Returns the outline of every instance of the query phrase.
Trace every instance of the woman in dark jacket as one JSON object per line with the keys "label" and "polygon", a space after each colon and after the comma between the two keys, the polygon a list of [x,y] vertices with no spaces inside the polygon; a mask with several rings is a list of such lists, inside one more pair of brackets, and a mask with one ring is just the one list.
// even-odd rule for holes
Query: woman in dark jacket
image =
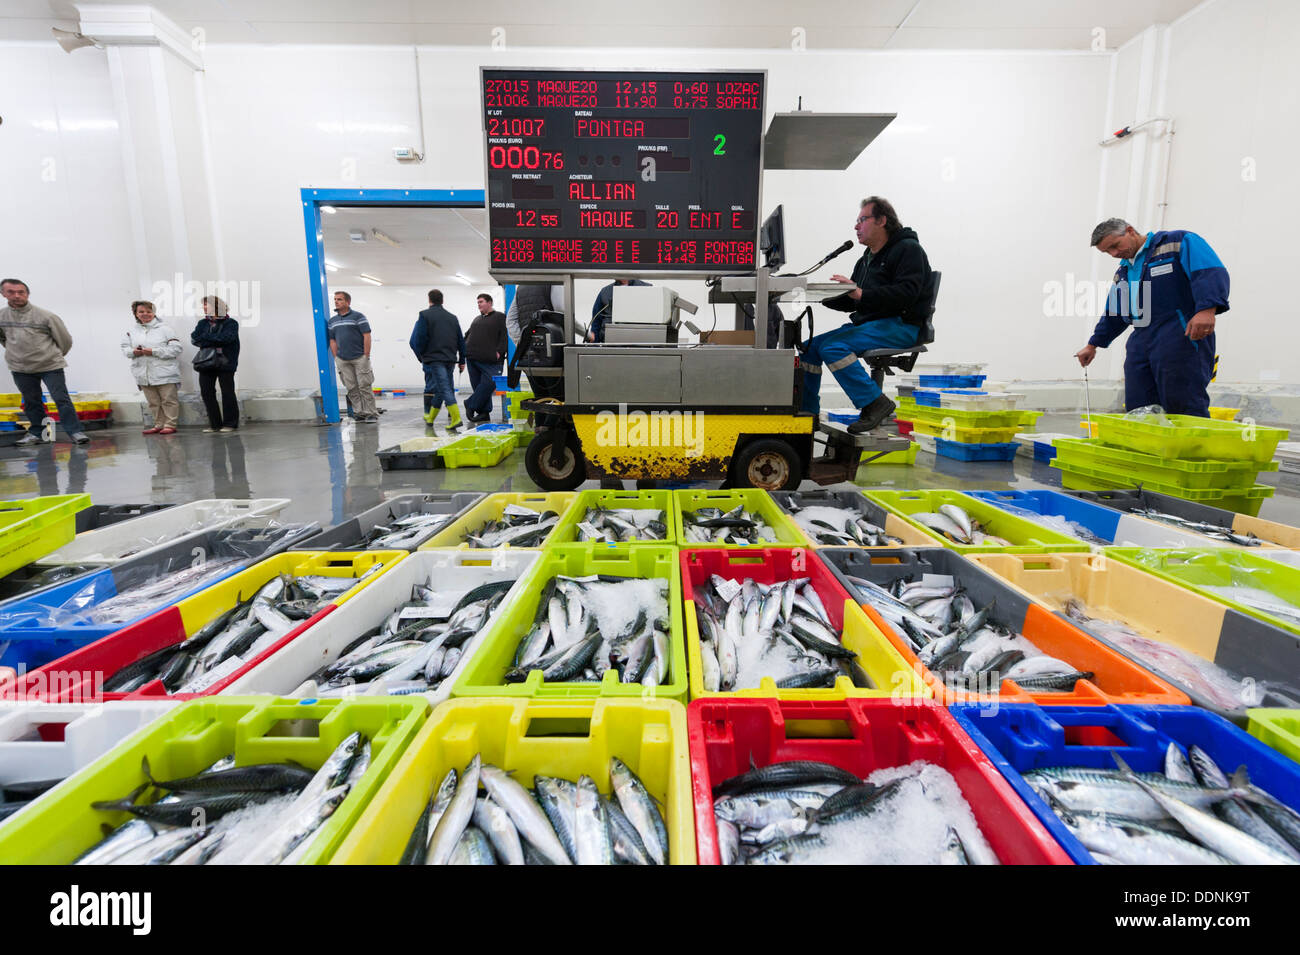
{"label": "woman in dark jacket", "polygon": [[[217,348],[227,361],[222,371],[198,371],[200,391],[211,425],[203,433],[232,432],[238,428],[239,412],[235,391],[234,376],[237,366],[240,347],[238,323],[229,317],[226,304],[217,296],[207,296],[202,299],[205,318],[199,320],[191,336],[191,343],[200,349]],[[218,405],[215,386],[220,381],[223,401]]]}

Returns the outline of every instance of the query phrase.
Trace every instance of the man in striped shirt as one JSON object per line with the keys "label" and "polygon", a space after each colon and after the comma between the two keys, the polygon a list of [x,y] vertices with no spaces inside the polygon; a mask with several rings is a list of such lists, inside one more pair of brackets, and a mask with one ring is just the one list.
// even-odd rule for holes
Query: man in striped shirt
{"label": "man in striped shirt", "polygon": [[335,314],[330,317],[327,324],[327,337],[357,423],[378,423],[378,414],[373,392],[374,377],[369,358],[372,338],[370,326],[364,314],[350,309],[350,293],[340,291],[334,293]]}

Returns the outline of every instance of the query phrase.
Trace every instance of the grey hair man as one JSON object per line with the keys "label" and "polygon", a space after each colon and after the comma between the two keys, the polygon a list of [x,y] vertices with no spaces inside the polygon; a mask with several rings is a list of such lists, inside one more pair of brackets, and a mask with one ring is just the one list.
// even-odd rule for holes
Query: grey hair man
{"label": "grey hair man", "polygon": [[1075,355],[1085,369],[1095,358],[1097,348],[1105,348],[1132,325],[1125,358],[1125,401],[1127,410],[1159,404],[1167,413],[1209,417],[1208,386],[1216,370],[1215,323],[1217,314],[1228,310],[1229,274],[1212,248],[1197,234],[1184,230],[1140,233],[1123,219],[1112,218],[1099,223],[1092,232],[1091,246],[1120,261],[1102,314],[1086,346]]}

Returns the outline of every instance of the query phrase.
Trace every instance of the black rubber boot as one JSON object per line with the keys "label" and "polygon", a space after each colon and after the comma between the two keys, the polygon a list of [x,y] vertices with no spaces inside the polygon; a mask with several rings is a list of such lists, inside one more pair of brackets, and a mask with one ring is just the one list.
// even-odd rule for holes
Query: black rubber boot
{"label": "black rubber boot", "polygon": [[859,419],[848,426],[848,433],[859,434],[871,431],[880,425],[893,414],[896,409],[896,404],[882,394],[867,406],[861,410]]}

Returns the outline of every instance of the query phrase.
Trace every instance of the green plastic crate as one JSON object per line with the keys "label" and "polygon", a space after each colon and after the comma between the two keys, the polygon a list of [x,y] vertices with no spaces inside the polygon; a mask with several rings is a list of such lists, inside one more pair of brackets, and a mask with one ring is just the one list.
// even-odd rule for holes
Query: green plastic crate
{"label": "green plastic crate", "polygon": [[[686,489],[675,491],[675,539],[680,547],[699,548],[703,547],[784,546],[807,546],[807,540],[798,526],[773,500],[767,491],[755,489],[713,490],[695,490]],[[752,545],[729,543],[696,543],[688,541],[684,532],[685,514],[703,507],[717,507],[725,513],[742,504],[746,511],[761,517],[776,535],[776,542],[759,541]]]}
{"label": "green plastic crate", "polygon": [[1264,464],[1272,459],[1278,443],[1289,435],[1288,430],[1182,415],[1168,415],[1169,425],[1164,425],[1116,414],[1097,414],[1092,417],[1098,428],[1098,436],[1102,442],[1166,458],[1228,460],[1248,460]]}
{"label": "green plastic crate", "polygon": [[520,406],[522,401],[529,400],[534,397],[534,393],[530,391],[521,391],[517,392],[507,392],[506,397],[508,401],[508,407],[507,414],[509,419],[513,420],[522,417],[526,417],[529,413],[523,410]]}
{"label": "green plastic crate", "polygon": [[[952,490],[912,490],[904,491],[868,490],[863,492],[866,497],[942,541],[945,547],[964,553],[1037,553],[1090,551],[1088,543],[1055,532],[1039,524],[1009,513],[989,503]],[[957,505],[982,524],[985,532],[1012,541],[1010,547],[993,544],[965,545],[951,542],[912,518],[912,514],[937,511],[945,504]]]}
{"label": "green plastic crate", "polygon": [[146,782],[141,759],[147,756],[155,778],[174,778],[198,773],[217,760],[233,753],[239,765],[292,760],[315,770],[351,732],[360,731],[371,739],[371,765],[349,795],[317,832],[303,864],[327,863],[429,716],[429,703],[421,696],[299,701],[265,696],[251,697],[212,697],[190,701],[153,722],[47,794],[40,805],[17,819],[12,827],[0,828],[0,859],[9,864],[67,864],[102,840],[101,824],[118,825],[131,819],[127,812],[90,809],[91,802],[121,799]]}
{"label": "green plastic crate", "polygon": [[1072,490],[1102,490],[1140,486],[1144,489],[1154,491],[1185,500],[1206,503],[1235,512],[1257,516],[1264,499],[1274,495],[1275,488],[1270,485],[1260,484],[1239,488],[1188,488],[1119,474],[1113,471],[1099,469],[1061,460],[1059,454],[1049,464],[1063,473],[1063,486]]}
{"label": "green plastic crate", "polygon": [[[676,547],[659,545],[613,550],[589,544],[567,544],[546,549],[518,591],[519,596],[511,606],[499,612],[479,641],[479,646],[453,688],[452,697],[522,697],[542,699],[591,699],[609,697],[652,697],[686,702],[688,690],[679,563]],[[653,688],[637,683],[618,683],[618,673],[611,668],[600,683],[544,682],[540,671],[532,671],[523,683],[505,684],[503,676],[513,665],[519,642],[531,629],[545,584],[557,575],[578,577],[599,574],[630,578],[660,578],[669,580],[668,604],[670,617],[669,642],[671,660],[669,677]]]}
{"label": "green plastic crate", "polygon": [[445,467],[452,469],[463,467],[494,467],[511,454],[517,445],[517,440],[512,433],[497,433],[493,434],[467,436],[438,449],[437,453],[443,460]]}
{"label": "green plastic crate", "polygon": [[0,576],[6,575],[50,554],[72,541],[75,535],[76,513],[91,506],[91,499],[89,494],[71,494],[0,502]]}
{"label": "green plastic crate", "polygon": [[942,426],[948,418],[956,428],[1000,429],[1015,428],[1021,431],[1034,424],[1044,412],[1028,410],[976,411],[952,408],[936,408],[920,405],[907,410],[913,422],[925,422]]}
{"label": "green plastic crate", "polygon": [[1229,548],[1197,549],[1158,549],[1111,547],[1104,550],[1106,556],[1139,568],[1202,594],[1218,602],[1293,633],[1300,634],[1300,624],[1250,607],[1221,593],[1205,588],[1219,586],[1248,586],[1264,590],[1286,602],[1300,607],[1300,568],[1274,561],[1244,550]]}
{"label": "green plastic crate", "polygon": [[[462,513],[456,520],[444,527],[420,547],[420,551],[449,548],[469,550],[474,548],[467,541],[467,535],[478,533],[488,522],[501,520],[506,507],[513,505],[527,507],[539,512],[555,511],[561,520],[566,516],[576,496],[575,492],[538,492],[529,493],[503,492],[488,495],[480,502]],[[541,544],[526,549],[534,550],[547,546],[559,524],[559,520]],[[510,549],[511,545],[505,544],[502,549]]]}
{"label": "green plastic crate", "polygon": [[919,434],[969,444],[973,443],[986,444],[992,443],[1001,444],[1012,442],[1023,429],[1018,425],[1001,428],[974,428],[950,427],[927,420],[916,419],[913,423],[914,431]]}
{"label": "green plastic crate", "polygon": [[651,509],[664,511],[667,536],[664,541],[637,541],[613,543],[601,542],[589,542],[602,549],[652,546],[677,545],[675,513],[676,500],[672,490],[589,490],[578,493],[572,505],[562,518],[547,540],[548,546],[559,544],[578,543],[578,525],[584,518],[588,509],[598,505],[611,509]]}
{"label": "green plastic crate", "polygon": [[1258,708],[1248,710],[1248,732],[1262,742],[1296,762],[1300,762],[1300,710],[1276,708]]}
{"label": "green plastic crate", "polygon": [[1052,442],[1057,450],[1056,459],[1096,470],[1116,473],[1145,485],[1149,482],[1191,489],[1231,488],[1236,489],[1253,487],[1258,472],[1278,470],[1278,462],[1270,461],[1262,464],[1248,460],[1198,460],[1167,458],[1103,444],[1098,440],[1079,438],[1062,438]]}

